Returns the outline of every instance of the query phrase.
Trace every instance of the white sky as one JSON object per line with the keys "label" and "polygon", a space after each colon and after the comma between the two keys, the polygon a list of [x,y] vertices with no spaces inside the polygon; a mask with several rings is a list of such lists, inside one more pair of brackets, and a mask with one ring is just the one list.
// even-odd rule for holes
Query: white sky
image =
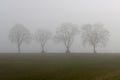
{"label": "white sky", "polygon": [[[89,23],[93,24],[97,22],[99,22],[103,23],[108,30],[109,30],[111,35],[110,40],[106,48],[99,48],[98,51],[105,52],[120,52],[120,7],[120,0],[0,0],[0,45],[0,51],[3,52],[16,52],[16,45],[11,43],[8,39],[8,35],[9,31],[16,23],[20,23],[27,27],[33,34],[37,29],[42,28],[48,29],[54,32],[55,32],[56,28],[60,26],[63,22],[70,22],[81,26],[82,24]],[[25,52],[35,52],[33,51],[39,52],[40,50],[40,45],[34,41],[33,40],[31,44],[25,44],[22,46],[22,50]],[[71,49],[74,51],[82,51],[80,52],[87,51],[91,51],[91,48],[87,47],[83,47],[80,40],[80,37],[78,36],[75,41]],[[60,51],[64,50],[64,46],[63,48],[62,44],[55,44],[53,41],[49,41],[47,49],[49,50],[47,51]],[[55,46],[56,47],[51,47],[51,45]]]}

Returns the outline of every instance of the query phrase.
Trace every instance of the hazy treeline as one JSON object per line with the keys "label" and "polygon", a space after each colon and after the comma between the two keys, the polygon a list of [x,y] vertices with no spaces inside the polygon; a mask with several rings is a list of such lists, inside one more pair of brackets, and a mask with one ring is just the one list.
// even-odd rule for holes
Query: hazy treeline
{"label": "hazy treeline", "polygon": [[86,44],[92,47],[93,47],[93,53],[96,53],[96,48],[98,47],[105,46],[109,39],[109,31],[103,27],[105,26],[99,23],[91,24],[86,24],[82,25],[82,28],[80,28],[76,25],[71,23],[63,23],[61,26],[56,29],[56,33],[54,34],[52,34],[52,32],[48,30],[42,29],[38,29],[34,34],[33,36],[30,31],[23,25],[22,24],[18,24],[14,25],[12,29],[10,30],[9,34],[9,38],[11,42],[16,44],[18,49],[18,53],[21,53],[21,50],[22,44],[26,43],[30,43],[32,39],[33,40],[34,40],[38,42],[41,46],[41,53],[45,53],[46,51],[45,52],[45,47],[47,47],[47,43],[51,38],[54,42],[58,43],[62,43],[64,47],[65,45],[66,51],[64,52],[69,53],[70,53],[70,49],[72,45],[74,42],[74,37],[75,39],[76,35],[79,35],[80,33],[81,37],[79,37],[82,41],[83,45],[87,45]]}

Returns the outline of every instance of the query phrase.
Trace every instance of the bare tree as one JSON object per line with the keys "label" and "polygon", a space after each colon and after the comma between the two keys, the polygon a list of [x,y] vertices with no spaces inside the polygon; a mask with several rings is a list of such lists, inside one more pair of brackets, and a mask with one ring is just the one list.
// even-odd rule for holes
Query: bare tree
{"label": "bare tree", "polygon": [[42,50],[42,51],[40,52],[45,53],[45,46],[48,40],[51,38],[52,34],[50,31],[46,30],[38,30],[35,35],[37,41],[40,43]]}
{"label": "bare tree", "polygon": [[109,39],[109,31],[104,28],[102,24],[99,24],[97,23],[93,25],[89,24],[87,24],[83,25],[82,30],[82,36],[83,44],[87,44],[86,43],[93,47],[93,52],[96,53],[96,48],[101,46],[105,46],[107,42]]}
{"label": "bare tree", "polygon": [[23,43],[27,43],[30,42],[31,38],[31,35],[28,29],[27,29],[21,24],[16,24],[11,30],[9,34],[10,41],[17,44],[18,52],[20,55],[21,51],[21,46]]}
{"label": "bare tree", "polygon": [[74,40],[75,35],[78,34],[79,31],[77,27],[71,23],[63,23],[61,27],[60,26],[56,32],[55,39],[57,42],[61,42],[65,45],[66,49],[66,53],[70,53],[70,48]]}

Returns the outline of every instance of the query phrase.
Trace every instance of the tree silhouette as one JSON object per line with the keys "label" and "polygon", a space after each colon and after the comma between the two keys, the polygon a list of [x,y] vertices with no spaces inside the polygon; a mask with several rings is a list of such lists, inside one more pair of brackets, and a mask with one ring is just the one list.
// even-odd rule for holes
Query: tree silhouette
{"label": "tree silhouette", "polygon": [[64,44],[66,48],[66,53],[70,53],[70,48],[74,40],[75,35],[79,33],[79,31],[77,27],[75,27],[77,26],[72,24],[72,23],[63,23],[61,27],[60,26],[56,32],[55,39],[57,42],[60,42]]}
{"label": "tree silhouette", "polygon": [[21,45],[24,43],[26,43],[30,42],[31,38],[31,35],[28,29],[26,28],[21,24],[17,24],[10,30],[9,37],[10,41],[17,44],[18,52],[20,55],[21,51]]}
{"label": "tree silhouette", "polygon": [[40,44],[42,49],[42,51],[40,52],[45,53],[45,46],[48,40],[51,38],[52,34],[50,31],[46,30],[41,30],[41,29],[37,31],[35,35],[36,39],[36,42],[37,40]]}
{"label": "tree silhouette", "polygon": [[109,39],[109,31],[104,28],[102,24],[99,24],[97,23],[93,25],[89,24],[87,24],[83,25],[82,30],[82,38],[83,44],[87,44],[86,43],[93,47],[93,52],[96,53],[96,48],[100,46],[105,46]]}

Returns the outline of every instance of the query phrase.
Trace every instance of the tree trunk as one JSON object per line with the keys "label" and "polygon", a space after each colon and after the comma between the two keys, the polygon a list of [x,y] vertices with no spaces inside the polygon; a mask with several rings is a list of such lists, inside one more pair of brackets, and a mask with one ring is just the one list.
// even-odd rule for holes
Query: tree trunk
{"label": "tree trunk", "polygon": [[42,51],[41,52],[42,54],[46,52],[45,51],[44,46],[42,46]]}
{"label": "tree trunk", "polygon": [[43,51],[42,49],[41,53],[45,53],[44,49]]}
{"label": "tree trunk", "polygon": [[18,42],[18,54],[22,53],[21,52],[21,46]]}
{"label": "tree trunk", "polygon": [[96,54],[97,52],[96,51],[96,47],[97,46],[93,45],[93,53]]}
{"label": "tree trunk", "polygon": [[66,51],[67,54],[71,53],[70,52],[70,48],[68,47]]}

